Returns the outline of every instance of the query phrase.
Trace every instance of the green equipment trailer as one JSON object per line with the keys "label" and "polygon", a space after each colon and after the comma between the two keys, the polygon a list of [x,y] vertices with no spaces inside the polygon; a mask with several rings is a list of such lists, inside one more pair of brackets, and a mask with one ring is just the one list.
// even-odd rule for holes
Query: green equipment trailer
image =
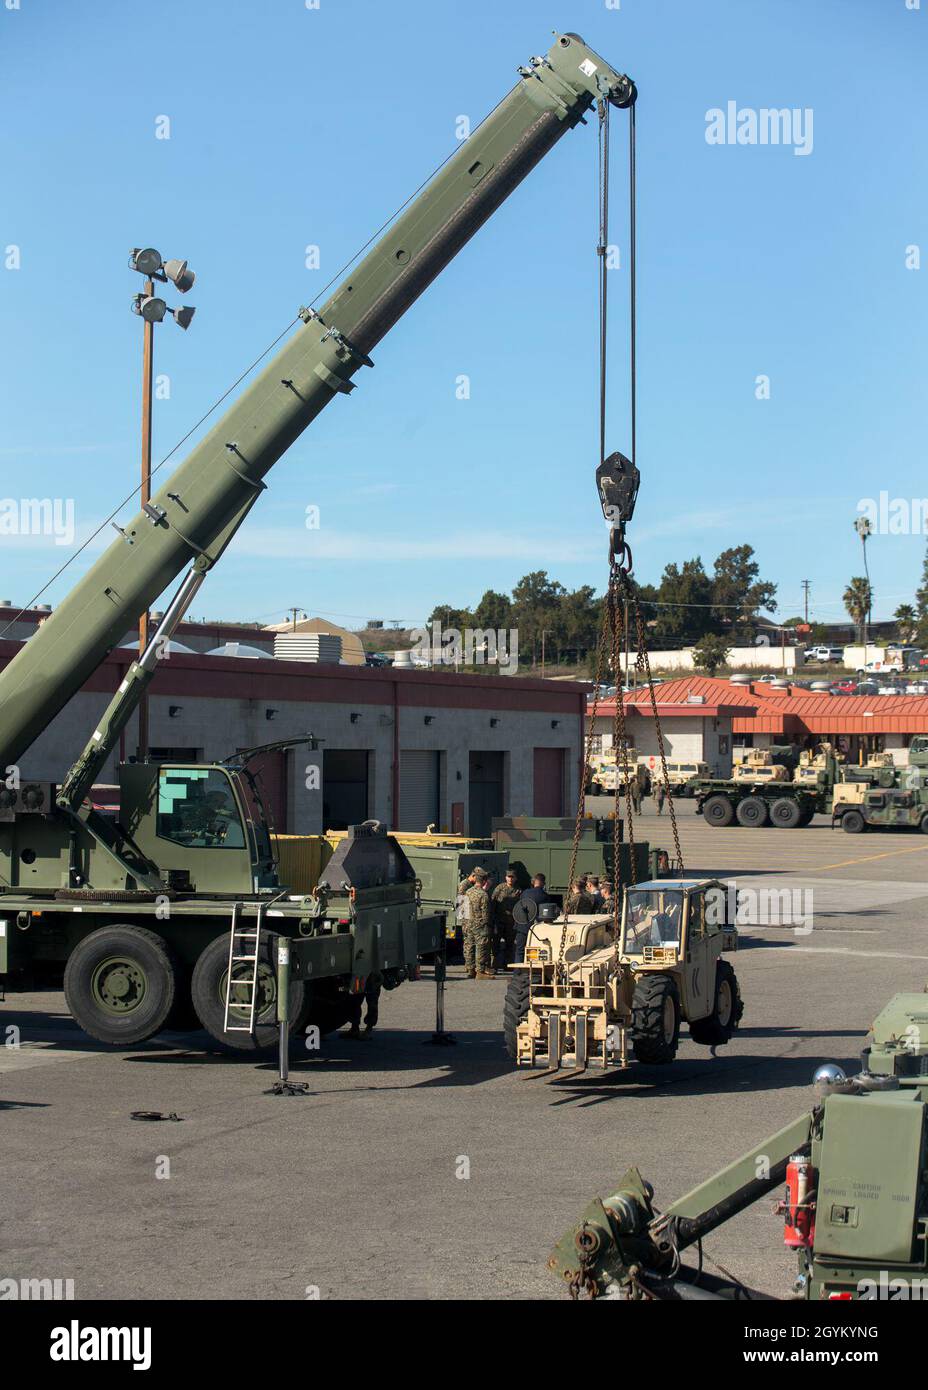
{"label": "green equipment trailer", "polygon": [[[66,1001],[80,1024],[103,1041],[134,1045],[190,1010],[220,1042],[246,1049],[258,1046],[274,1007],[275,978],[268,965],[274,938],[291,940],[291,1028],[334,998],[336,1006],[374,974],[397,983],[444,930],[436,913],[417,918],[415,875],[399,844],[376,825],[356,827],[326,866],[312,894],[294,894],[280,881],[270,848],[268,822],[245,765],[142,761],[119,768],[120,809],[114,818],[92,805],[91,792],[156,674],[160,658],[198,590],[263,492],[268,472],[327,404],[350,394],[380,341],[545,155],[592,110],[632,106],[636,87],[573,34],[559,34],[547,53],[519,68],[519,81],[360,258],[321,308],[300,308],[298,326],[139,512],[117,528],[118,536],[0,673],[0,985],[25,978],[41,964],[63,965]],[[58,779],[43,782],[22,763],[32,746],[132,626],[185,574],[143,653],[133,663],[77,761]]]}
{"label": "green equipment trailer", "polygon": [[[492,822],[493,842],[497,848],[508,850],[511,863],[518,873],[520,886],[528,887],[534,874],[545,873],[547,891],[553,896],[563,899],[569,894],[569,880],[576,824],[573,818],[547,818],[523,816],[495,817]],[[615,860],[615,821],[601,817],[582,820],[574,874],[594,874],[610,882],[618,890],[620,886],[655,878],[669,870],[669,860],[665,851],[651,847],[647,841],[636,841],[633,848],[623,837],[623,822],[618,823],[618,867]]]}

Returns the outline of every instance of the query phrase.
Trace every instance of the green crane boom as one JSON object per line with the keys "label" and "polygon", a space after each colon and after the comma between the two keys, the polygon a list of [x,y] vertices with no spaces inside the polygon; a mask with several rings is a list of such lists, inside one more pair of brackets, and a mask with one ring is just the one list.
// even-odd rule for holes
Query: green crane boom
{"label": "green crane boom", "polygon": [[[544,155],[598,100],[628,107],[636,98],[634,83],[611,68],[576,35],[558,35],[548,54],[520,69],[520,80],[341,284],[320,311],[301,310],[302,325],[81,580],[0,675],[0,767],[15,764],[143,611],[189,566],[188,601],[199,579],[215,564],[265,486],[263,477],[333,397],[354,389],[352,378],[384,335]],[[117,700],[73,773],[83,790],[125,724],[156,664],[152,660],[129,673],[132,698]]]}

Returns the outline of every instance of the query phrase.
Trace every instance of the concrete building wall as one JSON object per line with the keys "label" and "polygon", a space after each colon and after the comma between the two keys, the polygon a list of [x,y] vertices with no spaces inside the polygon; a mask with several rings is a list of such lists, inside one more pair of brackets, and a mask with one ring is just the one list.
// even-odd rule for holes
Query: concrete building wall
{"label": "concrete building wall", "polygon": [[[469,753],[475,751],[504,753],[504,813],[533,814],[534,748],[563,748],[565,771],[564,814],[572,814],[576,805],[581,729],[579,714],[497,708],[449,708],[436,704],[398,706],[354,701],[348,687],[345,702],[278,699],[271,697],[248,699],[151,694],[149,702],[149,746],[189,751],[207,761],[218,761],[239,749],[312,733],[321,743],[317,753],[299,746],[286,752],[287,828],[293,833],[318,833],[325,829],[323,810],[325,749],[369,751],[369,814],[393,827],[394,715],[399,715],[398,749],[434,749],[441,753],[440,829],[452,831],[452,804],[463,803],[464,827],[469,827]],[[109,694],[81,691],[22,758],[21,772],[24,778],[58,781],[82,750],[109,702]],[[124,736],[121,753],[112,754],[97,782],[116,783],[119,757],[133,754],[138,742],[137,719],[132,720]]]}
{"label": "concrete building wall", "polygon": [[[705,761],[716,776],[725,777],[730,775],[732,764],[732,718],[719,718],[709,715],[692,714],[663,716],[661,722],[666,758],[673,761]],[[640,715],[630,708],[626,713],[626,727],[638,757],[659,759],[659,746],[653,717]],[[597,717],[595,733],[600,736],[600,745],[603,750],[613,747],[613,721],[611,715]]]}
{"label": "concrete building wall", "polygon": [[[744,668],[766,672],[793,672],[804,663],[803,649],[794,647],[769,646],[732,647],[728,654],[728,665],[733,668]],[[652,670],[690,672],[695,670],[694,648],[650,651],[649,656]],[[628,655],[626,670],[633,669],[637,654],[632,650]]]}

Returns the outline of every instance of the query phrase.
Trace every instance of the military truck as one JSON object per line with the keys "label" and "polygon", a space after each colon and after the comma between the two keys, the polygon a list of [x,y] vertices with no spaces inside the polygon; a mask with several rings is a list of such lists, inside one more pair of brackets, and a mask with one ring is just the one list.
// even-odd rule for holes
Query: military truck
{"label": "military truck", "polygon": [[789,1297],[810,1300],[873,1300],[923,1296],[928,1267],[928,993],[898,993],[875,1019],[864,1045],[859,1074],[850,1078],[835,1064],[824,1064],[815,1074],[816,1098],[812,1108],[660,1212],[651,1186],[633,1166],[610,1197],[592,1201],[578,1222],[558,1241],[547,1266],[574,1297],[675,1301],[764,1297],[723,1273],[684,1261],[684,1254],[751,1204],[778,1189],[783,1193],[776,1206],[786,1246],[796,1254],[798,1271]]}
{"label": "military truck", "polygon": [[721,953],[737,949],[737,930],[729,919],[727,888],[718,880],[668,879],[646,882],[624,889],[618,940],[612,916],[573,916],[534,921],[528,929],[523,961],[514,963],[503,1014],[506,1047],[518,1066],[584,1069],[589,1066],[625,1068],[631,1059],[652,1064],[670,1063],[677,1053],[681,1023],[687,1021],[693,1041],[714,1048],[730,1041],[744,1010],[736,974]]}
{"label": "military truck", "polygon": [[[492,822],[493,845],[499,850],[508,850],[511,865],[516,869],[520,886],[527,887],[536,873],[545,873],[547,892],[563,901],[571,890],[569,881],[576,823],[573,818],[555,818],[511,816],[494,818]],[[646,841],[635,841],[634,854],[625,838],[623,821],[618,821],[619,863],[615,863],[615,820],[604,817],[589,817],[583,821],[575,864],[575,874],[594,874],[617,886],[637,879],[656,878],[669,870],[669,858],[666,851],[654,848]]]}
{"label": "military truck", "polygon": [[698,811],[708,825],[722,829],[735,823],[748,829],[770,825],[781,828],[807,827],[816,813],[830,810],[832,775],[830,771],[814,782],[794,781],[786,768],[774,763],[747,762],[737,769],[731,779],[698,779],[693,789]]}
{"label": "military truck", "polygon": [[[357,376],[388,332],[545,155],[592,110],[634,105],[636,87],[573,34],[557,34],[548,52],[520,67],[518,82],[363,253],[321,307],[305,306],[294,315],[294,329],[152,496],[115,528],[117,536],[0,674],[0,979],[22,978],[40,963],[64,964],[65,1000],[82,1027],[107,1043],[135,1044],[167,1025],[177,1001],[221,1041],[251,1048],[276,1008],[273,955],[281,937],[290,939],[295,1022],[308,993],[358,991],[371,973],[398,981],[444,930],[437,916],[417,917],[415,875],[399,845],[380,825],[355,827],[323,870],[311,896],[292,894],[280,879],[270,848],[269,822],[244,766],[151,759],[140,735],[139,761],[119,767],[120,811],[112,817],[93,804],[92,791],[140,708],[178,623],[265,489],[269,471],[324,408],[354,391]],[[36,742],[124,636],[181,579],[149,642],[128,670],[79,757],[60,780],[41,780],[20,764]],[[132,252],[133,268],[166,284],[168,265],[153,247]]]}
{"label": "military truck", "polygon": [[618,789],[620,795],[624,795],[626,786],[626,766],[630,778],[637,783],[643,794],[646,790],[650,779],[646,769],[640,762],[634,748],[629,748],[625,759],[612,748],[592,756],[587,779],[587,792],[591,795],[600,795],[613,793]]}
{"label": "military truck", "polygon": [[845,782],[835,786],[832,813],[832,823],[848,833],[862,833],[872,828],[912,829],[928,834],[928,786],[872,786],[863,782]]}

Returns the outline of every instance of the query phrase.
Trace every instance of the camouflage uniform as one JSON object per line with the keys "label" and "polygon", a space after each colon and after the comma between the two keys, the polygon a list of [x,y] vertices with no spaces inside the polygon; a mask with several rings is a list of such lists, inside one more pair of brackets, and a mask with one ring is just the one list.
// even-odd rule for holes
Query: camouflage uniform
{"label": "camouflage uniform", "polygon": [[513,919],[513,907],[521,896],[521,889],[504,881],[495,887],[491,896],[491,916],[494,933],[495,963],[504,965],[513,959],[513,951],[515,939],[515,925]]}
{"label": "camouflage uniform", "polygon": [[492,971],[490,916],[490,902],[484,886],[478,881],[465,892],[463,905],[464,911],[463,936],[465,968],[469,975],[474,972],[488,974]]}
{"label": "camouflage uniform", "polygon": [[567,899],[565,910],[565,914],[582,915],[592,915],[596,910],[592,899],[587,892],[572,892]]}

